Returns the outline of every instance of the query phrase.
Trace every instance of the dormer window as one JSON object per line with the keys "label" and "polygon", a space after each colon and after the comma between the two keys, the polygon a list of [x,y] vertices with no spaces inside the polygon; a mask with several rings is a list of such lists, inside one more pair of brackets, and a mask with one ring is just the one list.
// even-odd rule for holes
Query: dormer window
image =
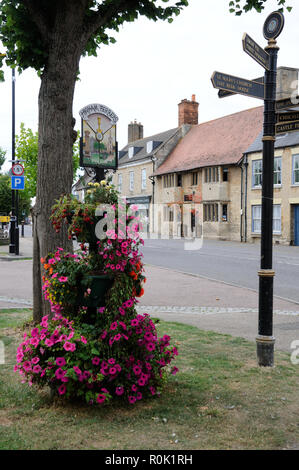
{"label": "dormer window", "polygon": [[146,150],[148,154],[153,152],[162,142],[160,141],[156,141],[150,140],[152,141],[148,141],[146,145]]}
{"label": "dormer window", "polygon": [[134,147],[129,147],[128,152],[129,159],[130,157],[131,159],[134,155]]}
{"label": "dormer window", "polygon": [[143,147],[132,146],[128,148],[128,155],[129,159],[130,159],[138,153],[142,148]]}
{"label": "dormer window", "polygon": [[153,150],[153,141],[148,141],[146,145],[147,153],[151,153]]}

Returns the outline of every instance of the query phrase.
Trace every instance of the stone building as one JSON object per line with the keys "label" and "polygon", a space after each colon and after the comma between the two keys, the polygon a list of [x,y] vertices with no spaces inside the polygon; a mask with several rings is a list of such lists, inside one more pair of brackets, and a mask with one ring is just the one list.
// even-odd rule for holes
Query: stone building
{"label": "stone building", "polygon": [[190,130],[192,126],[198,123],[198,104],[195,99],[195,95],[193,95],[190,101],[186,99],[181,101],[178,106],[178,127],[147,137],[143,137],[143,126],[135,121],[130,123],[128,127],[128,144],[119,151],[118,168],[113,175],[112,183],[116,186],[122,197],[125,197],[127,202],[132,205],[137,204],[147,231],[154,232],[154,206],[156,203],[156,182],[153,176],[154,171],[164,162],[176,146]]}
{"label": "stone building", "polygon": [[154,175],[156,183],[156,206],[155,229],[162,237],[203,236],[209,238],[228,240],[240,240],[240,227],[242,223],[241,205],[242,169],[241,164],[244,152],[257,137],[261,131],[263,118],[263,107],[258,107],[193,126],[187,135],[182,139],[164,162],[155,170]]}
{"label": "stone building", "polygon": [[[273,207],[273,239],[274,243],[278,243],[299,246],[299,132],[276,135],[274,159],[274,184]],[[244,156],[243,165],[244,178],[243,183],[243,193],[245,197],[243,201],[244,211],[244,220],[242,238],[245,241],[255,242],[260,240],[261,232],[261,195],[262,173],[262,134],[254,141],[246,151]]]}

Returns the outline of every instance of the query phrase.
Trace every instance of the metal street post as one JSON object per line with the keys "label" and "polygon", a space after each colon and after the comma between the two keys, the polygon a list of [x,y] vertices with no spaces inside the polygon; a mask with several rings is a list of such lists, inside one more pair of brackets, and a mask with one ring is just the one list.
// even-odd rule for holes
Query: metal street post
{"label": "metal street post", "polygon": [[[11,197],[12,205],[11,211],[10,228],[10,238],[9,253],[14,254],[18,254],[16,249],[18,244],[16,239],[17,235],[16,229],[17,225],[16,210],[16,191],[12,188],[12,199]],[[16,69],[12,68],[12,164],[15,160],[15,70]]]}
{"label": "metal street post", "polygon": [[265,49],[269,56],[269,70],[266,69],[264,81],[265,85],[264,116],[263,139],[262,199],[261,245],[261,254],[259,276],[259,308],[258,335],[256,339],[258,364],[261,366],[273,366],[274,362],[274,345],[275,339],[273,335],[273,282],[275,274],[272,266],[273,250],[273,187],[275,130],[276,118],[275,106],[276,96],[277,64],[278,47],[276,41],[276,39],[282,30],[284,25],[284,18],[281,12],[274,12],[267,17],[264,26],[264,37],[268,40],[268,44]]}
{"label": "metal street post", "polygon": [[299,96],[296,97],[296,105],[291,98],[276,101],[277,57],[279,49],[276,40],[284,27],[284,17],[281,12],[277,11],[270,14],[265,21],[263,29],[264,37],[269,41],[264,51],[247,33],[243,37],[243,50],[265,69],[264,79],[248,80],[218,72],[214,72],[211,78],[213,86],[219,89],[218,97],[224,97],[236,94],[242,94],[264,100],[263,149],[262,192],[261,252],[260,268],[258,272],[259,278],[259,314],[257,344],[257,357],[259,366],[273,366],[274,360],[273,311],[273,280],[275,273],[272,268],[273,216],[274,146],[276,133],[281,133],[286,129],[292,131],[298,131],[299,125],[294,112],[285,117],[289,122],[284,122],[282,117],[278,118],[279,124],[276,124],[276,112],[289,106],[296,106],[299,102]]}

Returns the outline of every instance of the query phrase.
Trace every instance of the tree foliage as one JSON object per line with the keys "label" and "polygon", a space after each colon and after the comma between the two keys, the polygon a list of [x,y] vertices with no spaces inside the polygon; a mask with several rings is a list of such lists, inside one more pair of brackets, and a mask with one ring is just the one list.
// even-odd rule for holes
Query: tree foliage
{"label": "tree foliage", "polygon": [[4,164],[5,160],[6,151],[4,151],[0,146],[0,172],[3,164]]}
{"label": "tree foliage", "polygon": [[[7,175],[0,175],[0,213],[7,215],[11,212],[12,201],[11,178]],[[19,219],[20,219],[29,215],[30,207],[31,207],[30,198],[26,191],[20,190],[22,191],[18,191],[19,199]]]}
{"label": "tree foliage", "polygon": [[[82,42],[82,48],[81,55],[97,55],[97,50],[100,44],[108,44],[116,40],[109,32],[118,31],[122,23],[135,21],[141,15],[153,20],[167,20],[171,23],[174,16],[179,14],[182,8],[188,5],[188,0],[180,0],[169,6],[157,5],[157,0],[104,0],[100,1],[94,0],[25,0],[21,2],[16,0],[0,0],[0,39],[5,48],[6,57],[0,57],[0,67],[3,60],[10,66],[17,64],[19,72],[32,66],[40,75],[47,65],[51,52],[52,36],[55,31],[59,15],[67,14],[70,4],[78,4],[78,15],[81,15],[82,35],[77,40]],[[170,0],[161,0],[166,4]]]}
{"label": "tree foliage", "polygon": [[[34,132],[29,128],[26,129],[24,123],[21,123],[20,128],[20,133],[16,137],[16,159],[19,159],[22,163],[24,167],[24,173],[26,182],[25,186],[25,190],[29,197],[32,198],[36,196],[37,169],[38,153],[38,132]],[[79,140],[78,138],[73,146],[73,175],[75,180],[77,171],[79,167]]]}
{"label": "tree foliage", "polygon": [[[229,8],[231,13],[235,13],[239,17],[243,12],[247,12],[253,9],[260,13],[265,7],[267,0],[232,0],[230,1],[229,2]],[[288,0],[277,0],[278,10],[283,12],[285,8],[289,13],[292,9],[292,6],[286,6],[286,1]]]}

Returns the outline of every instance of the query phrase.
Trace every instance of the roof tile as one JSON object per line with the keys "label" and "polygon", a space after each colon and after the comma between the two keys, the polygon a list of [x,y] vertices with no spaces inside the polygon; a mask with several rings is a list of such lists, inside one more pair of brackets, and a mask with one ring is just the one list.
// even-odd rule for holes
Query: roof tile
{"label": "roof tile", "polygon": [[257,137],[262,130],[263,120],[263,107],[257,107],[240,112],[194,126],[179,143],[168,157],[166,161],[158,168],[154,174],[157,175],[180,171],[184,171],[202,167],[226,164],[237,164],[248,147]]}

